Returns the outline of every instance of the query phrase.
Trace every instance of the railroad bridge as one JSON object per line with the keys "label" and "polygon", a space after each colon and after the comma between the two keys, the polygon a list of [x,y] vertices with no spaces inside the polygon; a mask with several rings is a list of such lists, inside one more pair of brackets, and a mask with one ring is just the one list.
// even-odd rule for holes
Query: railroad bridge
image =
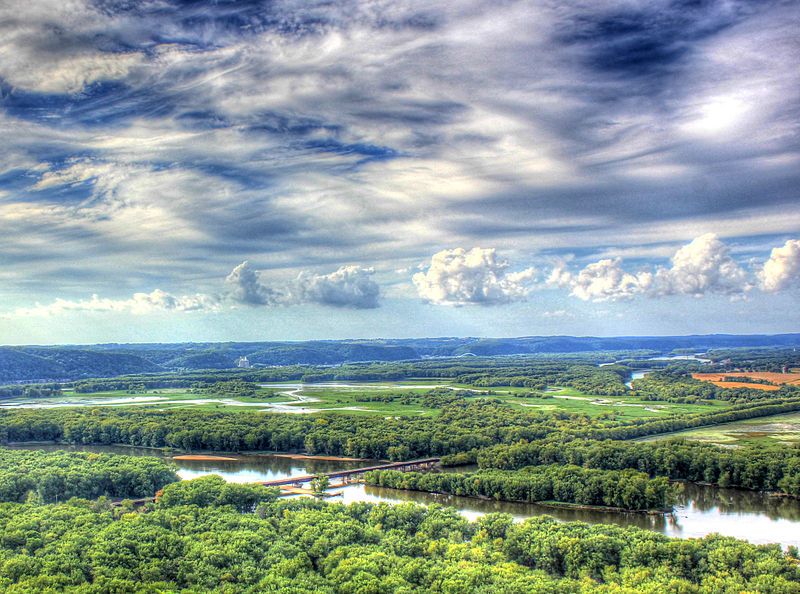
{"label": "railroad bridge", "polygon": [[325,473],[298,476],[268,481],[260,481],[257,483],[266,486],[290,486],[301,487],[304,483],[308,483],[319,476],[327,476],[330,480],[339,479],[344,484],[351,482],[356,478],[367,472],[378,470],[396,470],[405,472],[421,470],[428,470],[434,467],[440,462],[440,458],[427,458],[410,461],[397,462],[361,468],[337,471]]}

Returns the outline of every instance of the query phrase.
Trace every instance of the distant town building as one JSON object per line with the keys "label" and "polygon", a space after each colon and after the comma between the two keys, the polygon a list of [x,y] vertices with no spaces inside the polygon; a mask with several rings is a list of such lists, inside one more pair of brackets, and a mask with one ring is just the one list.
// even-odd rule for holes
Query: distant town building
{"label": "distant town building", "polygon": [[242,356],[237,360],[237,364],[236,364],[238,368],[250,368],[251,364],[246,356]]}

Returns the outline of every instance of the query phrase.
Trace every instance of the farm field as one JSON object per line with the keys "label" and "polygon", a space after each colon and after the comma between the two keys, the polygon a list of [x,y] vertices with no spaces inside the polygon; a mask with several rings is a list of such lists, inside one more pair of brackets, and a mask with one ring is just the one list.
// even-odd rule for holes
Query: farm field
{"label": "farm field", "polygon": [[[726,388],[748,388],[769,391],[776,391],[780,389],[780,385],[800,385],[800,373],[751,372],[720,372],[718,373],[693,373],[692,377],[697,380],[709,382],[719,387]],[[749,379],[756,379],[770,382],[770,384],[763,384],[746,381]],[[725,381],[726,378],[741,378],[742,381]]]}
{"label": "farm field", "polygon": [[641,441],[654,441],[671,438],[682,438],[729,446],[765,445],[778,443],[788,445],[800,445],[800,412],[745,420],[708,427],[699,428],[655,436],[641,439]]}

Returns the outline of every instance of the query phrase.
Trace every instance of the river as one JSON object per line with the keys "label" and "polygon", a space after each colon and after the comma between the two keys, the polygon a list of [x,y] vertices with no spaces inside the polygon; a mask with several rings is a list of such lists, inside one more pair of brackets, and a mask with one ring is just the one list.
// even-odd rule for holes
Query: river
{"label": "river", "polygon": [[[775,543],[800,546],[800,500],[775,497],[755,492],[690,484],[685,484],[673,513],[666,516],[584,510],[559,509],[533,504],[498,502],[469,498],[356,485],[334,490],[342,494],[328,501],[359,502],[413,502],[423,504],[437,503],[456,507],[466,518],[473,519],[490,512],[506,512],[518,520],[538,515],[546,514],[563,521],[582,521],[590,523],[606,523],[644,528],[675,537],[700,537],[715,532],[760,544]],[[371,465],[375,461],[330,461],[290,458],[271,455],[231,454],[237,460],[173,460],[172,455],[160,450],[121,446],[89,446],[25,445],[26,449],[67,450],[134,455],[156,456],[175,463],[180,477],[185,480],[216,473],[231,482],[256,482]]]}

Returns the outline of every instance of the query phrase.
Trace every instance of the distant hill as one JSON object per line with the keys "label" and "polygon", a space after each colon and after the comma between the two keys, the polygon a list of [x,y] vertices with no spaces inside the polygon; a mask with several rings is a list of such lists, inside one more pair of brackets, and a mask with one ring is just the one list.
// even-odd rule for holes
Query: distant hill
{"label": "distant hill", "polygon": [[585,337],[551,336],[508,338],[436,338],[313,341],[300,342],[103,344],[86,346],[40,346],[0,347],[0,382],[68,380],[92,377],[110,377],[125,374],[186,370],[234,368],[239,357],[246,356],[253,365],[274,366],[301,364],[316,365],[338,365],[351,362],[411,360],[430,357],[523,355],[527,354],[646,350],[661,353],[669,353],[677,349],[699,352],[711,349],[746,347],[800,347],[800,334],[762,335],[726,335],[721,334],[665,337]]}

